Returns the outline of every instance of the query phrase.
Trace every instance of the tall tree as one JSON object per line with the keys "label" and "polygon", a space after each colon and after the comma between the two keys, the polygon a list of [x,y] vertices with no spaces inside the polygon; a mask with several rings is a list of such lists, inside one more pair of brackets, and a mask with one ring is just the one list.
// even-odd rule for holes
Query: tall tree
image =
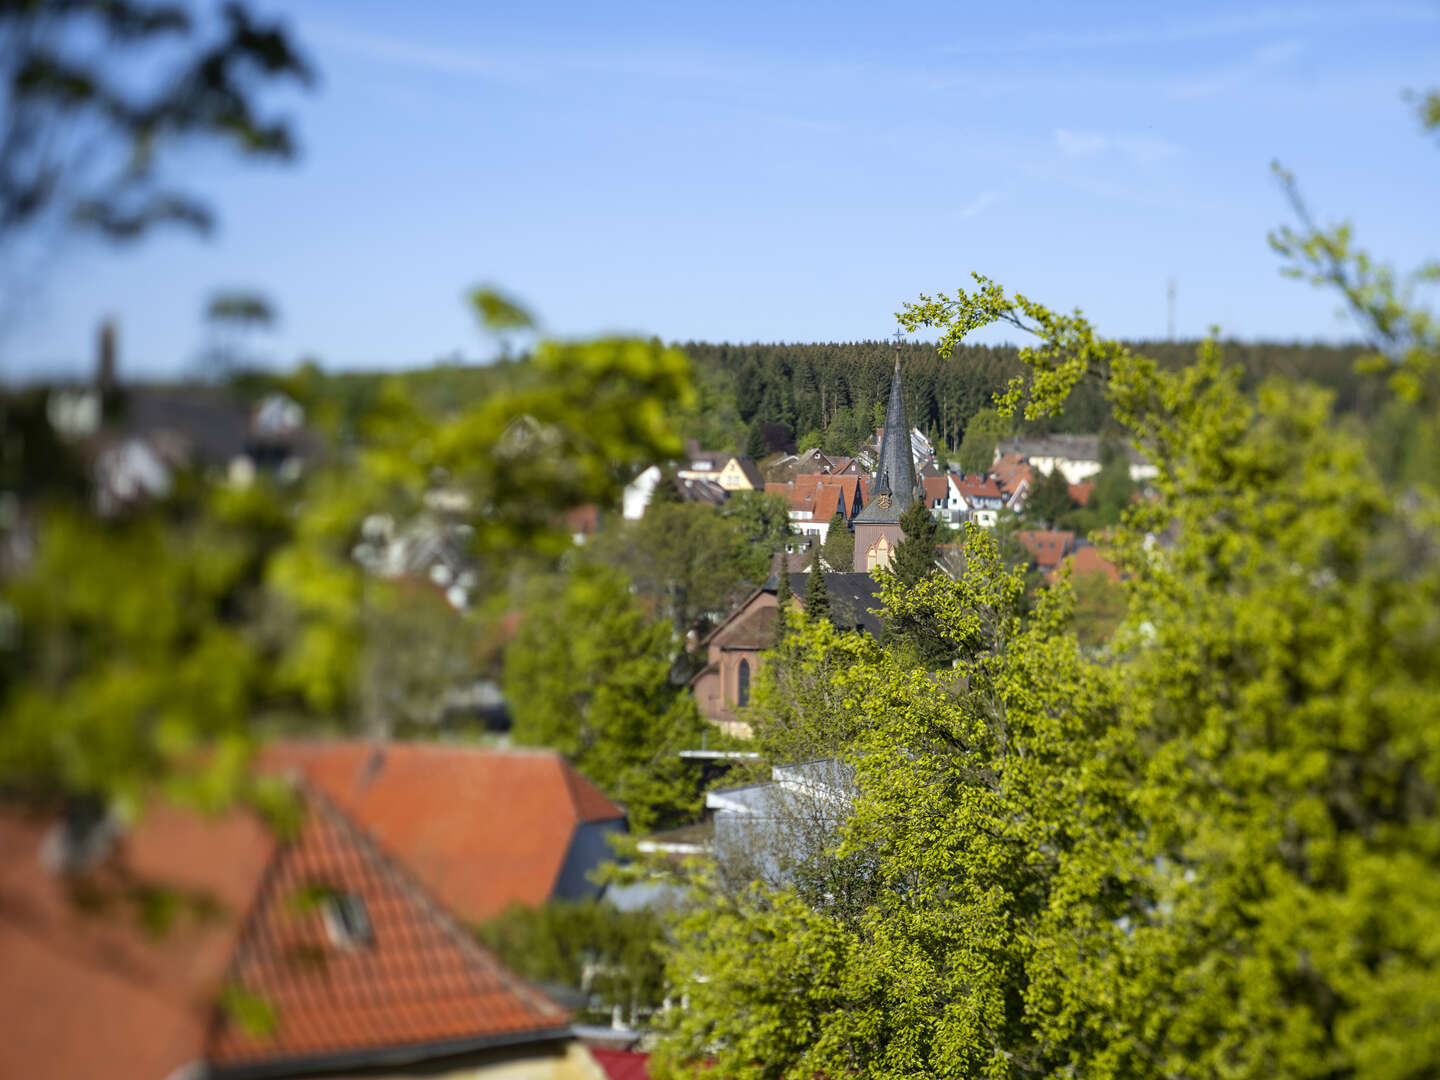
{"label": "tall tree", "polygon": [[896,547],[891,559],[890,569],[905,585],[912,585],[934,572],[938,551],[939,524],[923,500],[915,500],[903,511],[898,522],[905,536]]}
{"label": "tall tree", "polygon": [[1062,519],[1075,507],[1065,475],[1057,467],[1046,473],[1040,472],[1026,496],[1025,505],[1025,518],[1049,528],[1057,527]]}
{"label": "tall tree", "polygon": [[670,683],[675,631],[668,621],[651,622],[632,596],[623,577],[603,567],[582,566],[567,578],[538,582],[524,605],[524,623],[505,653],[505,689],[514,720],[511,736],[521,744],[553,747],[567,755],[585,775],[626,806],[632,823],[640,830],[681,821],[698,808],[699,775],[677,752],[697,743],[702,724],[691,697]]}
{"label": "tall tree", "polygon": [[829,521],[826,538],[823,545],[822,559],[833,572],[849,572],[853,569],[854,555],[854,537],[849,525],[842,514],[837,512]]}
{"label": "tall tree", "polygon": [[982,475],[989,471],[994,461],[997,444],[1009,428],[1007,422],[995,409],[983,409],[972,416],[966,427],[958,454],[957,463],[962,473]]}
{"label": "tall tree", "polygon": [[807,614],[813,618],[828,618],[830,611],[830,602],[824,578],[824,568],[821,555],[821,546],[817,544],[812,547],[810,570],[807,576],[804,603]]}
{"label": "tall tree", "polygon": [[[1002,564],[991,536],[969,529],[961,578],[933,575],[909,587],[887,574],[886,612],[931,614],[958,655],[955,670],[933,673],[887,656],[850,675],[866,691],[847,698],[857,792],[832,867],[848,857],[859,912],[783,880],[761,883],[680,924],[672,973],[692,995],[655,1060],[662,1076],[694,1063],[745,1080],[791,1075],[937,1076],[1414,1077],[1440,1058],[1440,963],[1426,915],[1440,900],[1440,683],[1434,608],[1440,597],[1440,491],[1425,483],[1388,484],[1371,463],[1363,430],[1335,423],[1332,397],[1313,385],[1273,380],[1255,394],[1213,343],[1178,370],[1101,336],[1078,314],[1059,314],[979,277],[977,289],[907,305],[901,321],[939,329],[942,355],[970,331],[997,322],[1033,335],[1032,380],[1012,387],[1003,404],[1035,419],[1057,414],[1082,378],[1099,383],[1131,441],[1156,465],[1155,501],[1136,506],[1115,540],[1130,603],[1109,658],[1087,657],[1069,628],[1072,598],[1062,582],[1024,613],[1022,577]],[[1440,335],[1432,319],[1413,318],[1342,232],[1302,234],[1287,251],[1345,284],[1364,281],[1348,298],[1382,331],[1404,321],[1403,343],[1379,370],[1397,396],[1428,400],[1440,390]],[[1164,530],[1171,546],[1144,542]]]}

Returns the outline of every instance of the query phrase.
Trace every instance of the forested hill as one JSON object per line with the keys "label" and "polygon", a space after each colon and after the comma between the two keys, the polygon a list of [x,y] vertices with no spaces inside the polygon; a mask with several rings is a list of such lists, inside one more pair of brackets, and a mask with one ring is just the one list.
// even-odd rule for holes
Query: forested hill
{"label": "forested hill", "polygon": [[[687,433],[716,448],[746,448],[756,457],[764,435],[776,449],[784,428],[796,440],[844,452],[851,450],[882,416],[895,355],[893,342],[865,341],[844,343],[735,345],[687,342],[680,346],[693,358],[703,397],[700,406],[687,421]],[[903,378],[910,419],[940,445],[958,447],[967,423],[1021,369],[1015,346],[963,346],[943,361],[933,345],[908,342],[901,345]],[[1368,384],[1354,373],[1355,360],[1364,350],[1361,346],[1225,342],[1226,357],[1242,365],[1251,386],[1271,375],[1306,378],[1334,390],[1339,411],[1371,416],[1376,399],[1373,379]],[[1028,434],[1049,431],[1100,432],[1110,415],[1098,385],[1081,385],[1060,417],[1023,425]],[[1135,342],[1132,347],[1174,368],[1194,358],[1197,343],[1193,342]]]}

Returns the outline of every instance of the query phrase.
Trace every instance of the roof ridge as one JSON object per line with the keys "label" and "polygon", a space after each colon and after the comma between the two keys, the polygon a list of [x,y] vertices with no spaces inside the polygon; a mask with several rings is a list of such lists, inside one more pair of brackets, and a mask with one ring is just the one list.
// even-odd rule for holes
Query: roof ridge
{"label": "roof ridge", "polygon": [[511,970],[492,952],[481,945],[472,934],[466,932],[454,915],[429,893],[427,888],[393,858],[357,823],[320,791],[303,784],[305,791],[336,825],[344,831],[376,861],[391,883],[424,909],[460,947],[480,962],[493,967],[499,979],[527,999],[527,1003],[541,1012],[550,1011],[558,1014],[559,1021],[568,1025],[570,1014],[550,997]]}

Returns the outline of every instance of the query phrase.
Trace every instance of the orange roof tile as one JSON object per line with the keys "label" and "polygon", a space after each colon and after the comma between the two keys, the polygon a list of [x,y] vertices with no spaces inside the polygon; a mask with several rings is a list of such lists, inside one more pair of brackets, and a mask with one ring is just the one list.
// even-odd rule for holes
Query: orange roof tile
{"label": "orange roof tile", "polygon": [[948,501],[950,492],[948,476],[926,476],[921,478],[927,502],[932,507],[936,501]]}
{"label": "orange roof tile", "polygon": [[993,498],[998,499],[1002,497],[1002,493],[995,479],[988,476],[983,476],[972,474],[965,474],[956,476],[956,484],[966,497],[979,498]]}
{"label": "orange roof tile", "polygon": [[1051,569],[1059,565],[1064,556],[1070,553],[1073,549],[1076,534],[1068,530],[1020,530],[1013,535],[1042,569]]}
{"label": "orange roof tile", "polygon": [[[416,883],[320,795],[307,793],[301,827],[292,841],[281,843],[252,813],[236,809],[212,819],[166,807],[152,809],[99,867],[78,875],[59,875],[44,864],[39,854],[56,818],[0,808],[0,1006],[6,1019],[6,1038],[0,1042],[0,1075],[36,1078],[102,1075],[120,1080],[152,1080],[191,1065],[300,1067],[303,1059],[340,1056],[358,1064],[396,1048],[418,1054],[426,1044],[548,1039],[562,1034],[568,1021],[565,1011],[508,971],[430,900]],[[308,885],[361,897],[373,931],[371,944],[347,950],[329,940],[321,906],[299,903]],[[225,990],[238,987],[274,1016],[272,1031],[248,1031],[221,1008]],[[147,929],[140,917],[146,897],[171,898],[176,913],[162,933]]]}
{"label": "orange roof tile", "polygon": [[[162,809],[148,814],[105,866],[80,878],[53,873],[40,859],[40,848],[57,819],[8,807],[0,811],[0,1013],[5,1019],[5,1037],[0,1042],[0,1075],[32,1078],[98,1076],[122,1080],[154,1080],[199,1057],[211,1008],[222,986],[240,925],[275,847],[272,837],[252,816],[237,811],[209,820]],[[206,900],[210,914],[203,919],[182,911],[162,936],[146,931],[133,904],[139,886]]]}
{"label": "orange roof tile", "polygon": [[1093,481],[1086,480],[1079,483],[1072,483],[1068,485],[1069,494],[1073,502],[1080,507],[1085,507],[1088,503],[1090,497],[1093,492],[1095,485]]}
{"label": "orange roof tile", "polygon": [[[513,974],[428,899],[419,886],[324,798],[310,795],[307,817],[295,839],[279,848],[247,919],[226,982],[268,1005],[276,1017],[273,1032],[251,1032],[217,1008],[207,1037],[205,1059],[217,1066],[232,1067],[276,1061],[299,1062],[441,1043],[484,1044],[502,1037],[558,1035],[569,1023],[563,1009]],[[326,927],[322,900],[315,900],[315,891],[359,897],[371,927],[371,942],[350,947],[334,944]]]}
{"label": "orange roof tile", "polygon": [[578,825],[623,818],[623,812],[554,751],[495,750],[434,743],[317,740],[273,743],[261,752],[262,767],[279,771],[296,770],[375,837],[384,850],[399,858],[449,908],[468,921],[484,921],[516,903],[538,905],[550,899]]}

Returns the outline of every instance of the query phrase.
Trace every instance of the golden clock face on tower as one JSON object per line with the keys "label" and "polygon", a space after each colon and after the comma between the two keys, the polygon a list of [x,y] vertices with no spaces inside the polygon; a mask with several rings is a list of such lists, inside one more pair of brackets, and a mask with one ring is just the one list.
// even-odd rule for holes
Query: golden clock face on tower
{"label": "golden clock face on tower", "polygon": [[883,510],[888,510],[891,505],[891,498],[889,494],[881,494],[878,498],[878,507]]}

